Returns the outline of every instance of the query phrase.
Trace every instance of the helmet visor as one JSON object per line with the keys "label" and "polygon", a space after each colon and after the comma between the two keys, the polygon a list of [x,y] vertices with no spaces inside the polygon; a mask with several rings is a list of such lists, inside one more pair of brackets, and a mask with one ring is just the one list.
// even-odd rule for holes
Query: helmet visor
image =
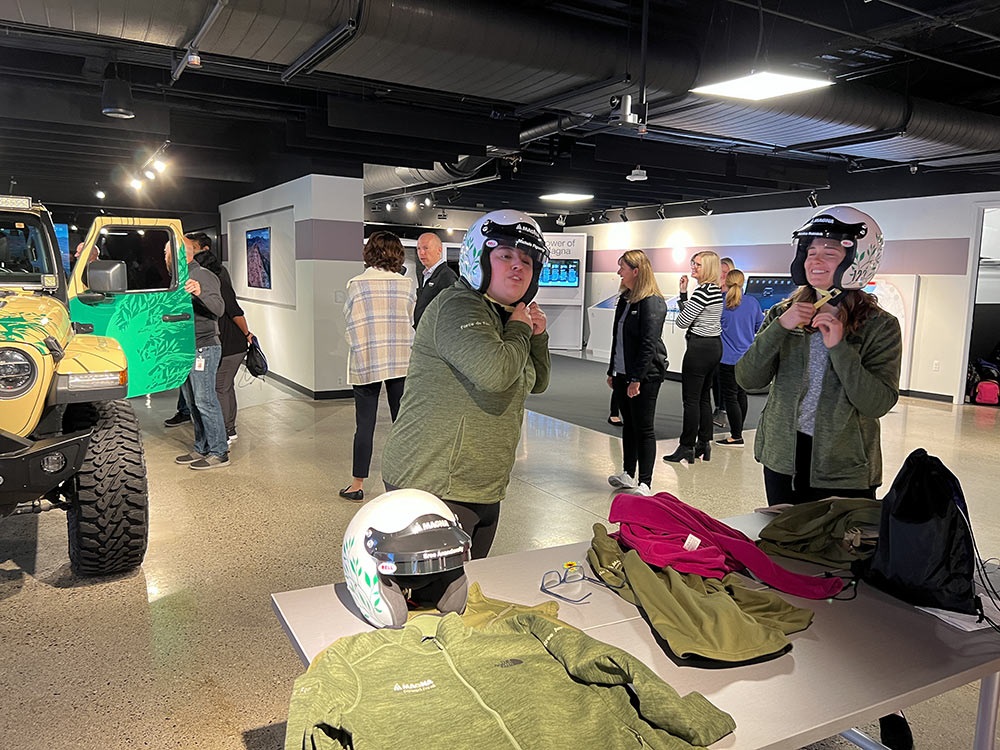
{"label": "helmet visor", "polygon": [[491,220],[486,220],[480,230],[485,240],[483,245],[489,249],[502,245],[528,253],[536,263],[543,264],[548,260],[549,256],[548,250],[542,236],[534,226],[526,222],[518,222],[511,224],[501,224]]}
{"label": "helmet visor", "polygon": [[814,217],[805,225],[793,233],[793,239],[815,238],[819,237],[840,240],[857,240],[867,235],[867,227],[864,222],[854,223],[847,223],[829,215],[821,214]]}
{"label": "helmet visor", "polygon": [[382,532],[370,527],[366,536],[365,547],[376,561],[379,572],[392,575],[423,575],[443,572],[461,567],[470,557],[471,537],[454,522],[438,515],[428,514],[417,518],[408,526],[396,532]]}

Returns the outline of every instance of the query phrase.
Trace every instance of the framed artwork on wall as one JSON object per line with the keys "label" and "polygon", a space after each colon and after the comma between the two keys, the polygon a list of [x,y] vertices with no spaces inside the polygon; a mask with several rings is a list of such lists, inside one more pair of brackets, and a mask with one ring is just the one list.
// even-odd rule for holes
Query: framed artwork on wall
{"label": "framed artwork on wall", "polygon": [[246,252],[247,286],[262,289],[272,289],[271,248],[271,231],[269,227],[246,230]]}

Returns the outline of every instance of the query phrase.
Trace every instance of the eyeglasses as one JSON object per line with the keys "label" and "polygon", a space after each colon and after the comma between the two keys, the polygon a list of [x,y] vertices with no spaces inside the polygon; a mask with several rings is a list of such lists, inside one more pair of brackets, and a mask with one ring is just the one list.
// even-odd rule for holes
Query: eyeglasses
{"label": "eyeglasses", "polygon": [[[555,570],[544,572],[539,589],[544,593],[570,603],[580,603],[590,597],[592,592],[588,592],[574,599],[570,594],[577,594],[581,591],[576,584],[580,584],[584,581],[589,581],[593,583],[602,584],[600,580],[587,576],[583,568],[579,563],[572,561],[564,564],[564,569],[560,571]],[[557,593],[553,590],[563,586],[563,594]]]}

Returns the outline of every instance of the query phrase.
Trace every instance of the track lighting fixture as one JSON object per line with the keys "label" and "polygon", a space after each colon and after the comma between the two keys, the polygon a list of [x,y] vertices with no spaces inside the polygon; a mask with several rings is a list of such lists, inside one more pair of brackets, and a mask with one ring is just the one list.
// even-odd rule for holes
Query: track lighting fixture
{"label": "track lighting fixture", "polygon": [[625,208],[623,208],[619,214],[619,217],[622,222],[626,222],[628,221],[628,217]]}
{"label": "track lighting fixture", "polygon": [[411,211],[415,210],[416,206],[416,201],[412,198],[410,198],[406,201],[405,206],[407,210]]}
{"label": "track lighting fixture", "polygon": [[656,211],[656,216],[662,220],[666,218],[665,213],[665,207],[661,204]]}
{"label": "track lighting fixture", "polygon": [[104,190],[97,186],[94,193],[95,197],[99,200],[103,200],[106,198],[106,194]]}
{"label": "track lighting fixture", "polygon": [[567,218],[565,214],[561,214],[557,216],[556,221],[557,226],[564,227],[566,223]]}
{"label": "track lighting fixture", "polygon": [[422,203],[424,207],[431,207],[433,201],[432,200],[430,196],[426,196],[423,200]]}
{"label": "track lighting fixture", "polygon": [[608,223],[610,220],[607,214],[607,210],[602,210],[598,217],[598,223]]}
{"label": "track lighting fixture", "polygon": [[814,190],[808,194],[807,198],[809,205],[813,208],[817,208],[819,203],[818,196]]}
{"label": "track lighting fixture", "polygon": [[706,216],[712,215],[714,209],[711,209],[707,200],[703,200],[699,207],[700,213]]}
{"label": "track lighting fixture", "polygon": [[595,223],[595,217],[594,213],[590,213],[588,219],[588,223]]}

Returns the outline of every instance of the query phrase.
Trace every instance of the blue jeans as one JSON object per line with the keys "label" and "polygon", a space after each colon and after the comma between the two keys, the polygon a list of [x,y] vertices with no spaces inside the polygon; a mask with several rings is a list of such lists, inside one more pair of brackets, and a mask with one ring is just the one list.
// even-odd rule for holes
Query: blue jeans
{"label": "blue jeans", "polygon": [[[195,437],[194,449],[198,454],[224,457],[228,452],[227,436],[221,408],[216,393],[216,384],[217,372],[221,358],[221,345],[196,348],[196,363],[181,388],[184,399],[190,408]],[[204,368],[200,370],[196,369],[198,357],[204,360]]]}

